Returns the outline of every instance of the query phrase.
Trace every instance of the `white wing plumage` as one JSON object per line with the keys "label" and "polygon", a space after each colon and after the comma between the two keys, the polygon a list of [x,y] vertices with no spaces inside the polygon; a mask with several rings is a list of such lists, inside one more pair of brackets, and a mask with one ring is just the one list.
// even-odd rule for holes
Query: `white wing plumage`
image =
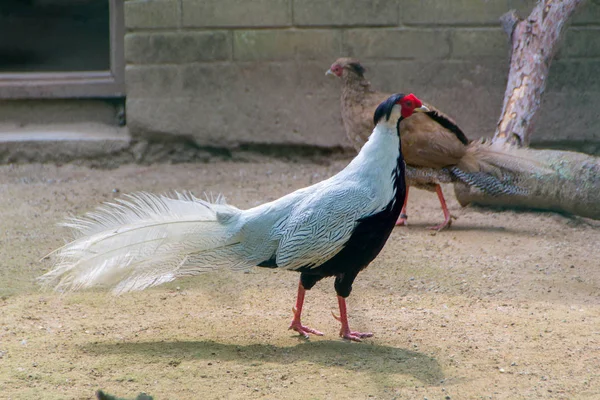
{"label": "white wing plumage", "polygon": [[274,232],[280,239],[276,255],[276,261],[279,268],[292,269],[318,266],[332,258],[341,251],[344,245],[349,239],[359,219],[373,212],[373,192],[368,188],[357,186],[347,186],[348,182],[336,183],[331,186],[327,186],[305,198],[295,206],[290,214],[286,224],[280,228],[279,232]]}

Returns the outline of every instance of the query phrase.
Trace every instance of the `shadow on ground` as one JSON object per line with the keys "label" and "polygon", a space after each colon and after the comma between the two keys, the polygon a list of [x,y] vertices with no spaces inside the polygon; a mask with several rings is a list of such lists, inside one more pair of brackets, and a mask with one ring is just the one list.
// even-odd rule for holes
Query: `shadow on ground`
{"label": "shadow on ground", "polygon": [[409,375],[424,383],[435,385],[445,378],[437,360],[424,354],[404,349],[381,345],[364,343],[359,344],[325,340],[312,342],[308,341],[287,347],[264,344],[241,345],[220,343],[213,341],[195,341],[116,343],[105,343],[89,344],[84,346],[85,351],[104,356],[114,354],[122,356],[134,355],[138,357],[141,355],[146,357],[149,363],[158,358],[167,358],[173,361],[180,361],[184,359],[197,359],[233,361],[254,366],[258,363],[277,363],[285,365],[300,362],[308,362],[330,367],[334,366],[350,370],[381,374],[398,374]]}

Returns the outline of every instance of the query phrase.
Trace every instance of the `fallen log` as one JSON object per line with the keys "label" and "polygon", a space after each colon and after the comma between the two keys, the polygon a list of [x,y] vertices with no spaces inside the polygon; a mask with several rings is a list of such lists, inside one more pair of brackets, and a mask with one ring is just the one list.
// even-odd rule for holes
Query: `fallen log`
{"label": "fallen log", "polygon": [[520,187],[526,191],[528,195],[518,196],[502,196],[493,197],[486,195],[478,189],[459,183],[454,183],[455,193],[458,201],[463,207],[472,204],[486,206],[551,211],[575,215],[600,220],[600,158],[576,152],[553,150],[520,149],[515,147],[508,152],[527,158],[530,162],[539,164],[539,169],[535,168],[526,176],[517,177]]}

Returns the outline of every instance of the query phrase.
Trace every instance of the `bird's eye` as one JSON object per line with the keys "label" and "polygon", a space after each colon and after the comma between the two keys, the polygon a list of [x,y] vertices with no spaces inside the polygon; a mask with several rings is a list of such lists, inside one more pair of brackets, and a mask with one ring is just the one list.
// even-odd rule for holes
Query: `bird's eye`
{"label": "bird's eye", "polygon": [[405,105],[408,107],[412,107],[412,101],[409,100],[405,102]]}

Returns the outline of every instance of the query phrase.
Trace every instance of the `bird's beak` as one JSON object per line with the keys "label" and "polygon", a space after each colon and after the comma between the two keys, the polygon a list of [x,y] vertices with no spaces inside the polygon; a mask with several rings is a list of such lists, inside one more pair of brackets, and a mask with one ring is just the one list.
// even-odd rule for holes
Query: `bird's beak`
{"label": "bird's beak", "polygon": [[415,112],[428,112],[430,111],[426,106],[422,105],[421,107],[417,108],[414,109]]}
{"label": "bird's beak", "polygon": [[328,75],[335,75],[334,72],[330,69],[327,70],[325,75],[327,76]]}

